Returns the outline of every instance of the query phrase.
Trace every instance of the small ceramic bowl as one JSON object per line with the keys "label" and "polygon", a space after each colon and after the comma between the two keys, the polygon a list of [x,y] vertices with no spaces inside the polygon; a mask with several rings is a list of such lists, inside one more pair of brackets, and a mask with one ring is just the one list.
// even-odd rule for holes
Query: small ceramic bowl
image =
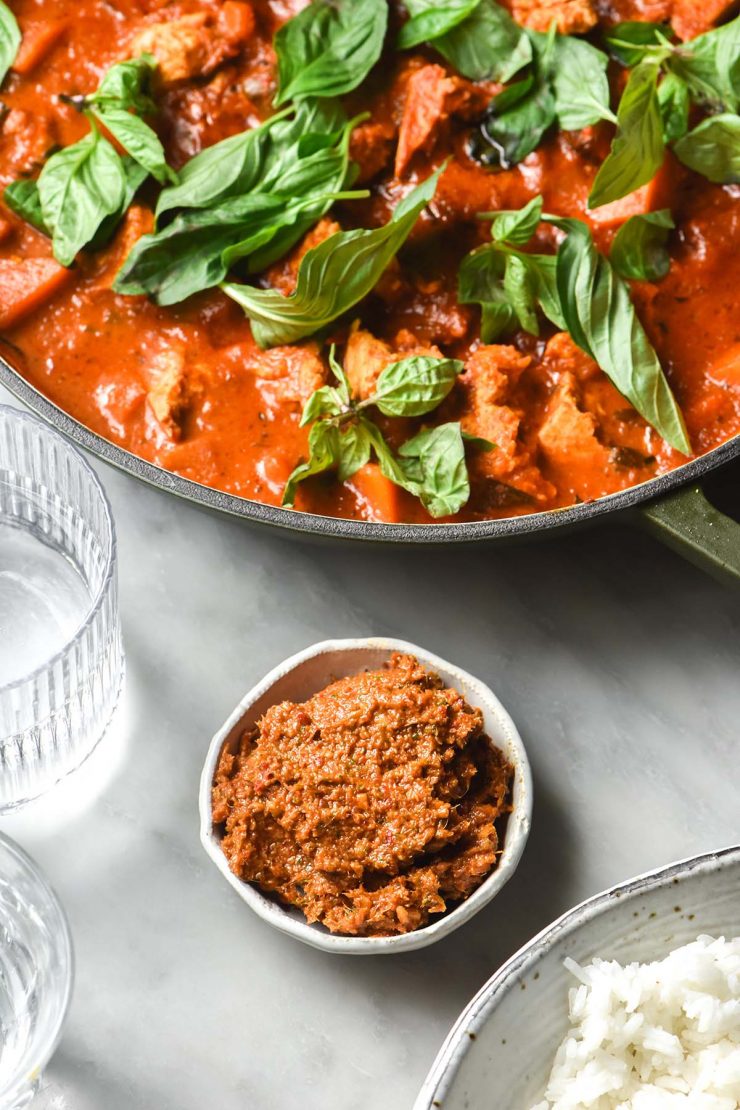
{"label": "small ceramic bowl", "polygon": [[526,1110],[541,1101],[555,1052],[568,1030],[568,992],[575,982],[562,962],[567,956],[584,965],[597,956],[626,963],[654,961],[703,934],[729,939],[740,934],[740,845],[676,863],[605,891],[566,913],[515,954],[486,984],[464,1010],[445,1041],[415,1103],[414,1110],[467,1110],[474,1107],[502,1110]]}
{"label": "small ceramic bowl", "polygon": [[[465,671],[417,646],[400,640],[380,638],[325,641],[308,648],[281,663],[247,694],[212,740],[201,779],[200,794],[201,839],[210,858],[238,894],[261,917],[276,928],[312,946],[334,953],[372,955],[420,949],[448,935],[475,915],[508,882],[520,859],[530,830],[532,804],[532,784],[528,760],[520,737],[508,713],[488,687]],[[414,654],[424,666],[440,675],[446,684],[459,690],[471,705],[483,711],[485,731],[514,767],[513,809],[507,821],[503,850],[496,868],[467,899],[426,927],[398,936],[371,938],[338,936],[317,924],[309,924],[299,910],[284,906],[232,873],[220,846],[220,829],[213,824],[211,795],[214,776],[224,747],[235,750],[245,729],[252,727],[270,706],[285,700],[304,701],[334,680],[382,666],[394,651]]]}

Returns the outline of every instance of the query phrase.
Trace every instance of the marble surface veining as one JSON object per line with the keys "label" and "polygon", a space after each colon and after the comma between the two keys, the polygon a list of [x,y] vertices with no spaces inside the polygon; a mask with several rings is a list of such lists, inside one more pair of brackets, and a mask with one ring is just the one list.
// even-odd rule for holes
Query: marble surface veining
{"label": "marble surface veining", "polygon": [[[128,667],[125,695],[107,739],[85,767],[45,799],[0,822],[45,868],[70,914],[77,950],[77,983],[68,1025],[33,1110],[407,1110],[451,1023],[463,1005],[507,956],[564,909],[610,884],[673,859],[740,841],[737,764],[740,723],[740,595],[730,593],[639,532],[618,523],[552,541],[472,551],[403,551],[311,546],[213,517],[100,466],[118,526],[122,615]],[[250,912],[208,862],[198,842],[197,785],[209,738],[246,690],[280,659],[320,638],[366,634],[403,636],[449,658],[488,681],[514,716],[528,748],[536,785],[534,827],[520,870],[503,893],[470,924],[434,947],[404,956],[366,959],[325,955],[271,930]]]}

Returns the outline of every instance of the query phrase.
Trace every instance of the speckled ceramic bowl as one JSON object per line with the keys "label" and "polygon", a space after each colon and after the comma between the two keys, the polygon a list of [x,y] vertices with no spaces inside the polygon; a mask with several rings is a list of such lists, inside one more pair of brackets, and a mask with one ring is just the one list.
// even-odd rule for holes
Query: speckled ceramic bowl
{"label": "speckled ceramic bowl", "polygon": [[[227,881],[256,913],[276,928],[308,944],[335,953],[372,955],[420,949],[442,938],[470,919],[497,894],[515,871],[529,833],[532,807],[532,783],[528,761],[520,736],[507,712],[487,686],[461,669],[413,644],[393,639],[373,638],[321,642],[295,655],[276,667],[244,698],[212,740],[201,779],[200,795],[201,839],[207,853]],[[318,924],[308,924],[300,911],[282,906],[253,885],[240,880],[230,871],[220,846],[220,830],[212,822],[211,793],[215,771],[224,747],[236,746],[244,730],[254,724],[269,707],[284,700],[303,701],[335,679],[381,666],[394,651],[411,652],[423,665],[439,674],[447,684],[459,690],[470,704],[483,710],[486,732],[514,766],[513,810],[507,823],[503,850],[497,867],[467,900],[429,925],[408,934],[379,938],[344,937],[332,934]]]}
{"label": "speckled ceramic bowl", "polygon": [[740,846],[688,859],[640,877],[600,894],[565,914],[525,946],[493,976],[463,1012],[445,1042],[415,1103],[414,1110],[528,1110],[541,1098],[556,1050],[568,1028],[567,993],[574,981],[562,964],[566,955],[583,964],[595,956],[645,962],[659,958],[703,933],[728,937],[740,935]]}

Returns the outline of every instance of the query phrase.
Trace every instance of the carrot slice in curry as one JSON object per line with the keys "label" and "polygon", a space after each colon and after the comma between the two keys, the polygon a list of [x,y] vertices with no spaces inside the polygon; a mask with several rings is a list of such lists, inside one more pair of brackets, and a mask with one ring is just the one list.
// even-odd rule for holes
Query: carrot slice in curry
{"label": "carrot slice in curry", "polygon": [[351,484],[360,497],[368,502],[375,518],[390,523],[399,523],[404,521],[405,515],[402,504],[402,490],[382,474],[378,464],[368,463],[355,473],[351,480]]}
{"label": "carrot slice in curry", "polygon": [[50,258],[32,258],[23,260],[13,259],[0,260],[0,328],[5,329],[15,325],[24,317],[44,305],[71,279],[72,273]]}
{"label": "carrot slice in curry", "polygon": [[46,57],[67,29],[69,23],[65,20],[53,20],[38,24],[27,24],[22,27],[22,40],[12,68],[19,74],[26,75],[35,69]]}

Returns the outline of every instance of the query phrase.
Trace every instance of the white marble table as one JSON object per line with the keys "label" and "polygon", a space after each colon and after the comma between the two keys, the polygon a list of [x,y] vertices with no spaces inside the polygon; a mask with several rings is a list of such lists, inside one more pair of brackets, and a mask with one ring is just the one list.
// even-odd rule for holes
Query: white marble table
{"label": "white marble table", "polygon": [[[50,1110],[407,1110],[457,1011],[505,958],[562,910],[615,881],[670,860],[740,840],[737,763],[740,722],[740,596],[732,595],[641,534],[617,525],[552,542],[514,548],[417,554],[308,546],[216,519],[101,467],[118,525],[124,634],[129,663],[125,696],[111,733],[87,766],[46,799],[1,822],[44,866],[70,913],[79,970],[69,1023],[34,1107]],[[245,690],[282,657],[320,638],[375,633],[409,637],[488,680],[518,721],[537,779],[532,838],[517,875],[503,893],[467,927],[431,949],[385,960],[329,956],[276,933],[251,914],[206,860],[198,842],[197,783],[208,739]]]}

